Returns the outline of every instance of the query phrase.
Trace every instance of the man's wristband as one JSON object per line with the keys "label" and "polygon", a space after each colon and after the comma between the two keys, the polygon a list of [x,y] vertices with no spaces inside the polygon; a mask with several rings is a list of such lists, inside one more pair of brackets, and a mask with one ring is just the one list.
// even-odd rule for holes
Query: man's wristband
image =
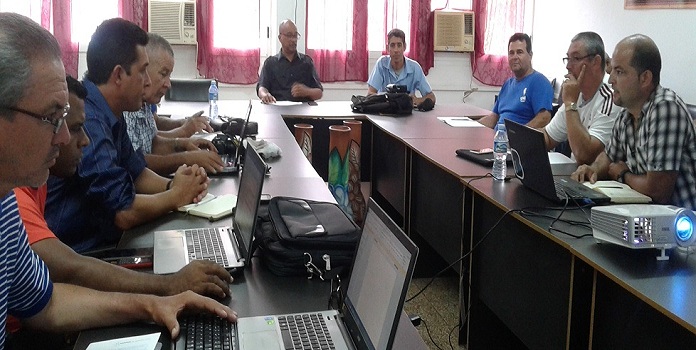
{"label": "man's wristband", "polygon": [[630,170],[628,169],[624,169],[626,170],[621,171],[617,178],[617,181],[621,183],[625,183],[625,175],[628,173],[630,173]]}
{"label": "man's wristband", "polygon": [[167,183],[166,188],[166,190],[170,190],[173,180],[169,180]]}

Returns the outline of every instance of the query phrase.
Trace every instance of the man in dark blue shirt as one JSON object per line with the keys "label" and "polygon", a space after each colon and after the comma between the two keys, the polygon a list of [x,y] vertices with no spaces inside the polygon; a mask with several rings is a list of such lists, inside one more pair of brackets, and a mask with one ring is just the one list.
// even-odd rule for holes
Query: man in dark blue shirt
{"label": "man in dark blue shirt", "polygon": [[115,243],[119,240],[122,231],[165,214],[183,205],[200,200],[206,194],[208,181],[204,170],[195,165],[179,167],[173,180],[162,177],[147,168],[142,154],[134,151],[127,133],[126,123],[123,119],[123,111],[134,111],[141,107],[145,87],[151,83],[147,73],[148,57],[145,49],[148,39],[146,32],[134,24],[123,19],[115,18],[103,22],[92,36],[87,53],[88,72],[83,84],[89,93],[84,105],[86,117],[84,128],[92,143],[85,148],[81,164],[76,175],[67,179],[53,177],[49,178],[46,217],[50,229],[65,243],[80,252]]}
{"label": "man in dark blue shirt", "polygon": [[265,103],[274,103],[278,101],[311,101],[320,99],[323,95],[323,87],[320,82],[311,57],[297,52],[297,41],[300,36],[294,23],[288,19],[280,24],[278,37],[281,44],[281,51],[277,55],[268,57],[265,61],[257,85],[257,96]]}

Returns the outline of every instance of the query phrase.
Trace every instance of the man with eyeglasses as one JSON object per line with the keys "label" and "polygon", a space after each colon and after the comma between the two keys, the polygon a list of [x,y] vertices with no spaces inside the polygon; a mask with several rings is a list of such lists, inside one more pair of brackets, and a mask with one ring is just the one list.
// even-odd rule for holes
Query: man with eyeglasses
{"label": "man with eyeglasses", "polygon": [[69,99],[60,47],[52,35],[30,19],[14,13],[0,13],[0,258],[0,349],[4,348],[6,337],[5,321],[8,314],[20,318],[26,326],[37,330],[58,333],[138,321],[153,321],[166,326],[174,337],[179,333],[178,315],[185,309],[210,312],[231,321],[236,321],[236,314],[229,308],[211,299],[188,292],[169,297],[160,297],[138,294],[102,292],[67,284],[51,282],[48,270],[43,262],[29,247],[24,225],[18,213],[16,198],[12,189],[21,186],[39,187],[44,184],[59,154],[59,147],[69,142],[70,134],[64,122]]}
{"label": "man with eyeglasses", "polygon": [[686,106],[682,99],[673,91],[660,85],[661,55],[654,41],[645,35],[635,34],[621,40],[617,45],[612,56],[612,70],[609,80],[614,90],[613,99],[615,104],[622,107],[613,128],[610,140],[604,152],[600,153],[591,165],[582,165],[570,176],[579,181],[614,180],[627,184],[633,189],[650,197],[656,203],[674,205],[692,210],[696,209],[696,130]]}
{"label": "man with eyeglasses", "polygon": [[147,168],[142,154],[135,152],[128,136],[122,112],[138,110],[142,105],[145,88],[151,84],[147,71],[148,59],[145,47],[148,39],[147,33],[136,25],[120,18],[114,18],[100,23],[91,39],[87,53],[88,71],[83,83],[88,92],[85,102],[85,130],[92,142],[84,148],[83,159],[75,175],[66,179],[50,176],[48,183],[48,197],[46,203],[46,220],[51,230],[66,244],[79,253],[115,244],[120,238],[123,231],[161,216],[183,205],[198,201],[207,193],[208,179],[204,169],[196,165],[179,167],[173,179],[164,178]]}
{"label": "man with eyeglasses", "polygon": [[563,61],[568,72],[562,86],[562,99],[563,103],[549,124],[543,130],[547,149],[551,150],[561,143],[567,141],[572,151],[572,156],[578,164],[590,164],[608,144],[614,122],[621,109],[613,104],[613,93],[610,87],[603,83],[605,72],[605,62],[606,56],[603,41],[597,33],[591,32],[583,32],[574,36]]}
{"label": "man with eyeglasses", "polygon": [[263,103],[274,103],[278,101],[313,101],[323,98],[323,87],[320,81],[311,57],[297,51],[297,42],[300,36],[295,25],[291,20],[287,19],[280,23],[278,38],[282,48],[279,53],[266,59],[262,68],[256,88],[258,96]]}
{"label": "man with eyeglasses", "polygon": [[525,33],[515,33],[510,37],[508,45],[508,64],[514,75],[503,84],[493,108],[492,113],[479,119],[480,123],[490,128],[494,128],[505,119],[507,119],[536,128],[543,128],[551,119],[552,104],[553,98],[553,89],[548,79],[542,74],[532,68],[532,47],[531,38]]}

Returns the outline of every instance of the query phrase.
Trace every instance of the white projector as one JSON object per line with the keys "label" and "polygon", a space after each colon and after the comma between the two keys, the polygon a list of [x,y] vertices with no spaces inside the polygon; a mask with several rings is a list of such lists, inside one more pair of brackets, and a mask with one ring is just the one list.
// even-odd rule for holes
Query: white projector
{"label": "white projector", "polygon": [[696,223],[696,216],[693,211],[675,206],[667,205],[639,204],[628,204],[597,207],[591,208],[591,222],[594,238],[599,242],[607,242],[634,249],[652,248],[661,250],[661,255],[656,258],[660,260],[666,260],[670,258],[665,255],[665,250],[679,246],[684,247],[696,245],[696,235],[694,235],[694,223]]}

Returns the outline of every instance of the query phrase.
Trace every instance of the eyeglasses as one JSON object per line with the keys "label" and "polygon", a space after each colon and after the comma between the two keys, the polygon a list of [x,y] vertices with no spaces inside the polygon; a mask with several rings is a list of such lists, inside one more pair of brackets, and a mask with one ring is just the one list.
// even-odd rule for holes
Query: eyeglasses
{"label": "eyeglasses", "polygon": [[293,39],[297,39],[302,36],[298,33],[291,33],[289,34],[283,33],[280,34],[288,38]]}
{"label": "eyeglasses", "polygon": [[586,58],[594,56],[598,54],[590,54],[580,57],[565,57],[562,59],[564,63],[564,64],[568,64],[569,60],[572,63],[576,63]]}
{"label": "eyeglasses", "polygon": [[51,115],[41,115],[16,107],[4,106],[0,106],[0,109],[3,109],[20,113],[27,115],[40,120],[45,123],[49,124],[53,126],[53,133],[56,135],[64,123],[71,106],[67,103],[64,108],[58,111]]}

